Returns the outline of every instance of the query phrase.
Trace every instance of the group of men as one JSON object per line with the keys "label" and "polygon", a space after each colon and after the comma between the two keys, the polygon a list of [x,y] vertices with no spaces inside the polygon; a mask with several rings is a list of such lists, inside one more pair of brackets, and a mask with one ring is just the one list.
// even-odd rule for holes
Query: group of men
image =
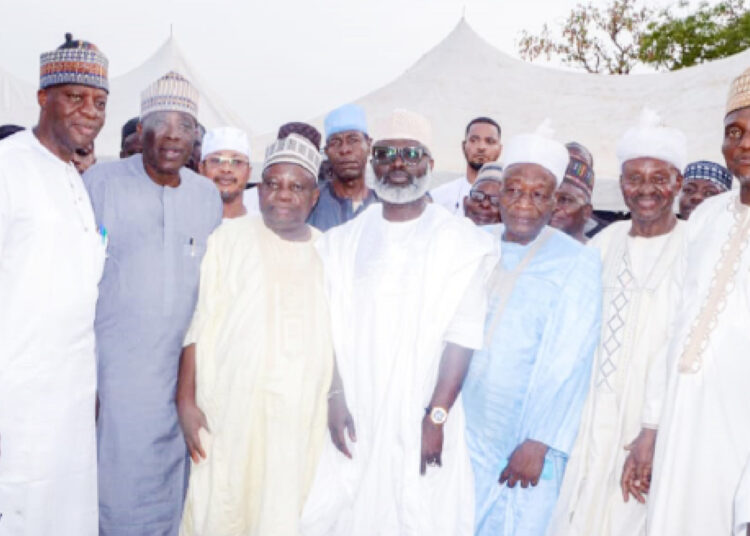
{"label": "group of men", "polygon": [[[68,36],[61,48],[41,55],[38,125],[0,140],[0,332],[6,347],[0,354],[0,535],[451,535],[667,535],[744,534],[750,521],[750,427],[743,425],[748,367],[742,356],[750,313],[750,68],[732,83],[727,104],[722,148],[727,168],[705,161],[688,164],[685,136],[647,109],[617,143],[621,189],[632,218],[610,225],[590,241],[594,158],[580,143],[559,143],[547,122],[502,144],[500,125],[489,117],[474,118],[465,131],[466,176],[432,190],[431,124],[420,115],[400,108],[370,124],[360,107],[346,104],[326,116],[324,136],[305,123],[287,123],[266,150],[258,184],[252,188],[249,137],[229,125],[199,134],[197,91],[186,78],[172,70],[142,91],[140,116],[123,127],[122,159],[90,166],[81,176],[75,155],[90,150],[103,124],[108,96],[107,59],[94,45]],[[680,217],[672,209],[681,191]]]}

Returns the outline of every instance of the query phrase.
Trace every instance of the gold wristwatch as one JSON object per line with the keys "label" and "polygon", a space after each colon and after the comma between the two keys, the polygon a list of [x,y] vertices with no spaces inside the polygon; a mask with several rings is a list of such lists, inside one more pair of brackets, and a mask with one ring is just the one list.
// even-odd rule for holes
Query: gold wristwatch
{"label": "gold wristwatch", "polygon": [[448,410],[442,407],[438,406],[432,407],[426,407],[426,412],[433,424],[440,425],[444,424],[446,422],[448,415]]}

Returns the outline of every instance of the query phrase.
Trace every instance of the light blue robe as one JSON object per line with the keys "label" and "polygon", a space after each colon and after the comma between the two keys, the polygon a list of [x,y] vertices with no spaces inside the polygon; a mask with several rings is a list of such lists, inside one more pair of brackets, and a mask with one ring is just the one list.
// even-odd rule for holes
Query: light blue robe
{"label": "light blue robe", "polygon": [[221,222],[222,204],[217,190],[211,182],[185,168],[180,171],[181,183],[177,188],[159,186],[145,174],[140,154],[127,159],[95,166],[85,174],[84,181],[89,191],[98,225],[106,230],[108,246],[95,323],[97,342],[99,414],[97,425],[99,486],[99,523],[101,536],[172,536],[177,534],[182,513],[187,467],[186,449],[174,403],[180,351],[196,303],[200,264],[208,235]]}
{"label": "light blue robe", "polygon": [[[500,321],[493,324],[499,301],[497,293],[491,294],[485,328],[489,346],[475,353],[462,391],[467,421],[467,439],[475,475],[476,507],[476,534],[484,536],[543,536],[557,498],[566,462],[576,435],[588,384],[594,350],[598,343],[601,318],[601,264],[597,251],[584,246],[561,232],[555,230],[516,279]],[[537,440],[549,446],[542,475],[537,486],[523,489],[519,483],[512,489],[497,482],[514,449],[526,439]],[[501,262],[507,271],[519,264],[533,243],[525,246],[503,241],[501,245]],[[502,232],[502,225],[493,229],[499,237]]]}

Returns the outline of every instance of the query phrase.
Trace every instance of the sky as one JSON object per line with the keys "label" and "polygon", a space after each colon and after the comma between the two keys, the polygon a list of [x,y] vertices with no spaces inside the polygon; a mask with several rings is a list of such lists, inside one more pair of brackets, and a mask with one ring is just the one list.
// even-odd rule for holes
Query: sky
{"label": "sky", "polygon": [[[146,60],[172,33],[186,57],[205,83],[228,102],[250,100],[253,117],[245,119],[255,133],[270,131],[285,121],[309,119],[388,84],[450,33],[462,16],[484,39],[506,53],[518,58],[517,43],[523,30],[537,33],[545,22],[554,28],[578,2],[574,0],[265,0],[212,0],[208,1],[146,0],[0,0],[0,68],[33,84],[38,80],[38,55],[63,43],[65,31],[96,44],[109,57],[111,77],[126,73]],[[676,3],[668,0],[650,0],[649,5],[664,6]],[[590,0],[596,5],[604,5],[608,0]]]}

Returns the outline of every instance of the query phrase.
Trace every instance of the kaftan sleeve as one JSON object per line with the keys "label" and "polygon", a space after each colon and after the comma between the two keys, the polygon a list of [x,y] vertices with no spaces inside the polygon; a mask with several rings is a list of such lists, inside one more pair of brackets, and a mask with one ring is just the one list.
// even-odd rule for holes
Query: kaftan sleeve
{"label": "kaftan sleeve", "polygon": [[545,326],[531,390],[526,415],[528,438],[541,442],[553,449],[569,455],[577,433],[582,409],[588,389],[594,352],[600,337],[602,298],[602,285],[601,262],[597,251],[589,248],[583,248],[566,277],[557,306]]}
{"label": "kaftan sleeve", "polygon": [[447,329],[444,340],[466,348],[481,349],[483,344],[483,338],[484,324],[488,300],[488,280],[498,260],[497,255],[486,255],[479,263]]}
{"label": "kaftan sleeve", "polygon": [[102,167],[93,166],[82,175],[82,179],[88,193],[92,206],[97,226],[102,227],[103,213],[105,202],[106,181],[101,172]]}
{"label": "kaftan sleeve", "polygon": [[190,325],[183,342],[183,347],[196,343],[215,309],[215,303],[221,292],[221,286],[223,278],[219,272],[221,263],[222,236],[222,229],[218,228],[215,232],[210,235],[207,241],[206,251],[201,262],[198,295],[196,305]]}

